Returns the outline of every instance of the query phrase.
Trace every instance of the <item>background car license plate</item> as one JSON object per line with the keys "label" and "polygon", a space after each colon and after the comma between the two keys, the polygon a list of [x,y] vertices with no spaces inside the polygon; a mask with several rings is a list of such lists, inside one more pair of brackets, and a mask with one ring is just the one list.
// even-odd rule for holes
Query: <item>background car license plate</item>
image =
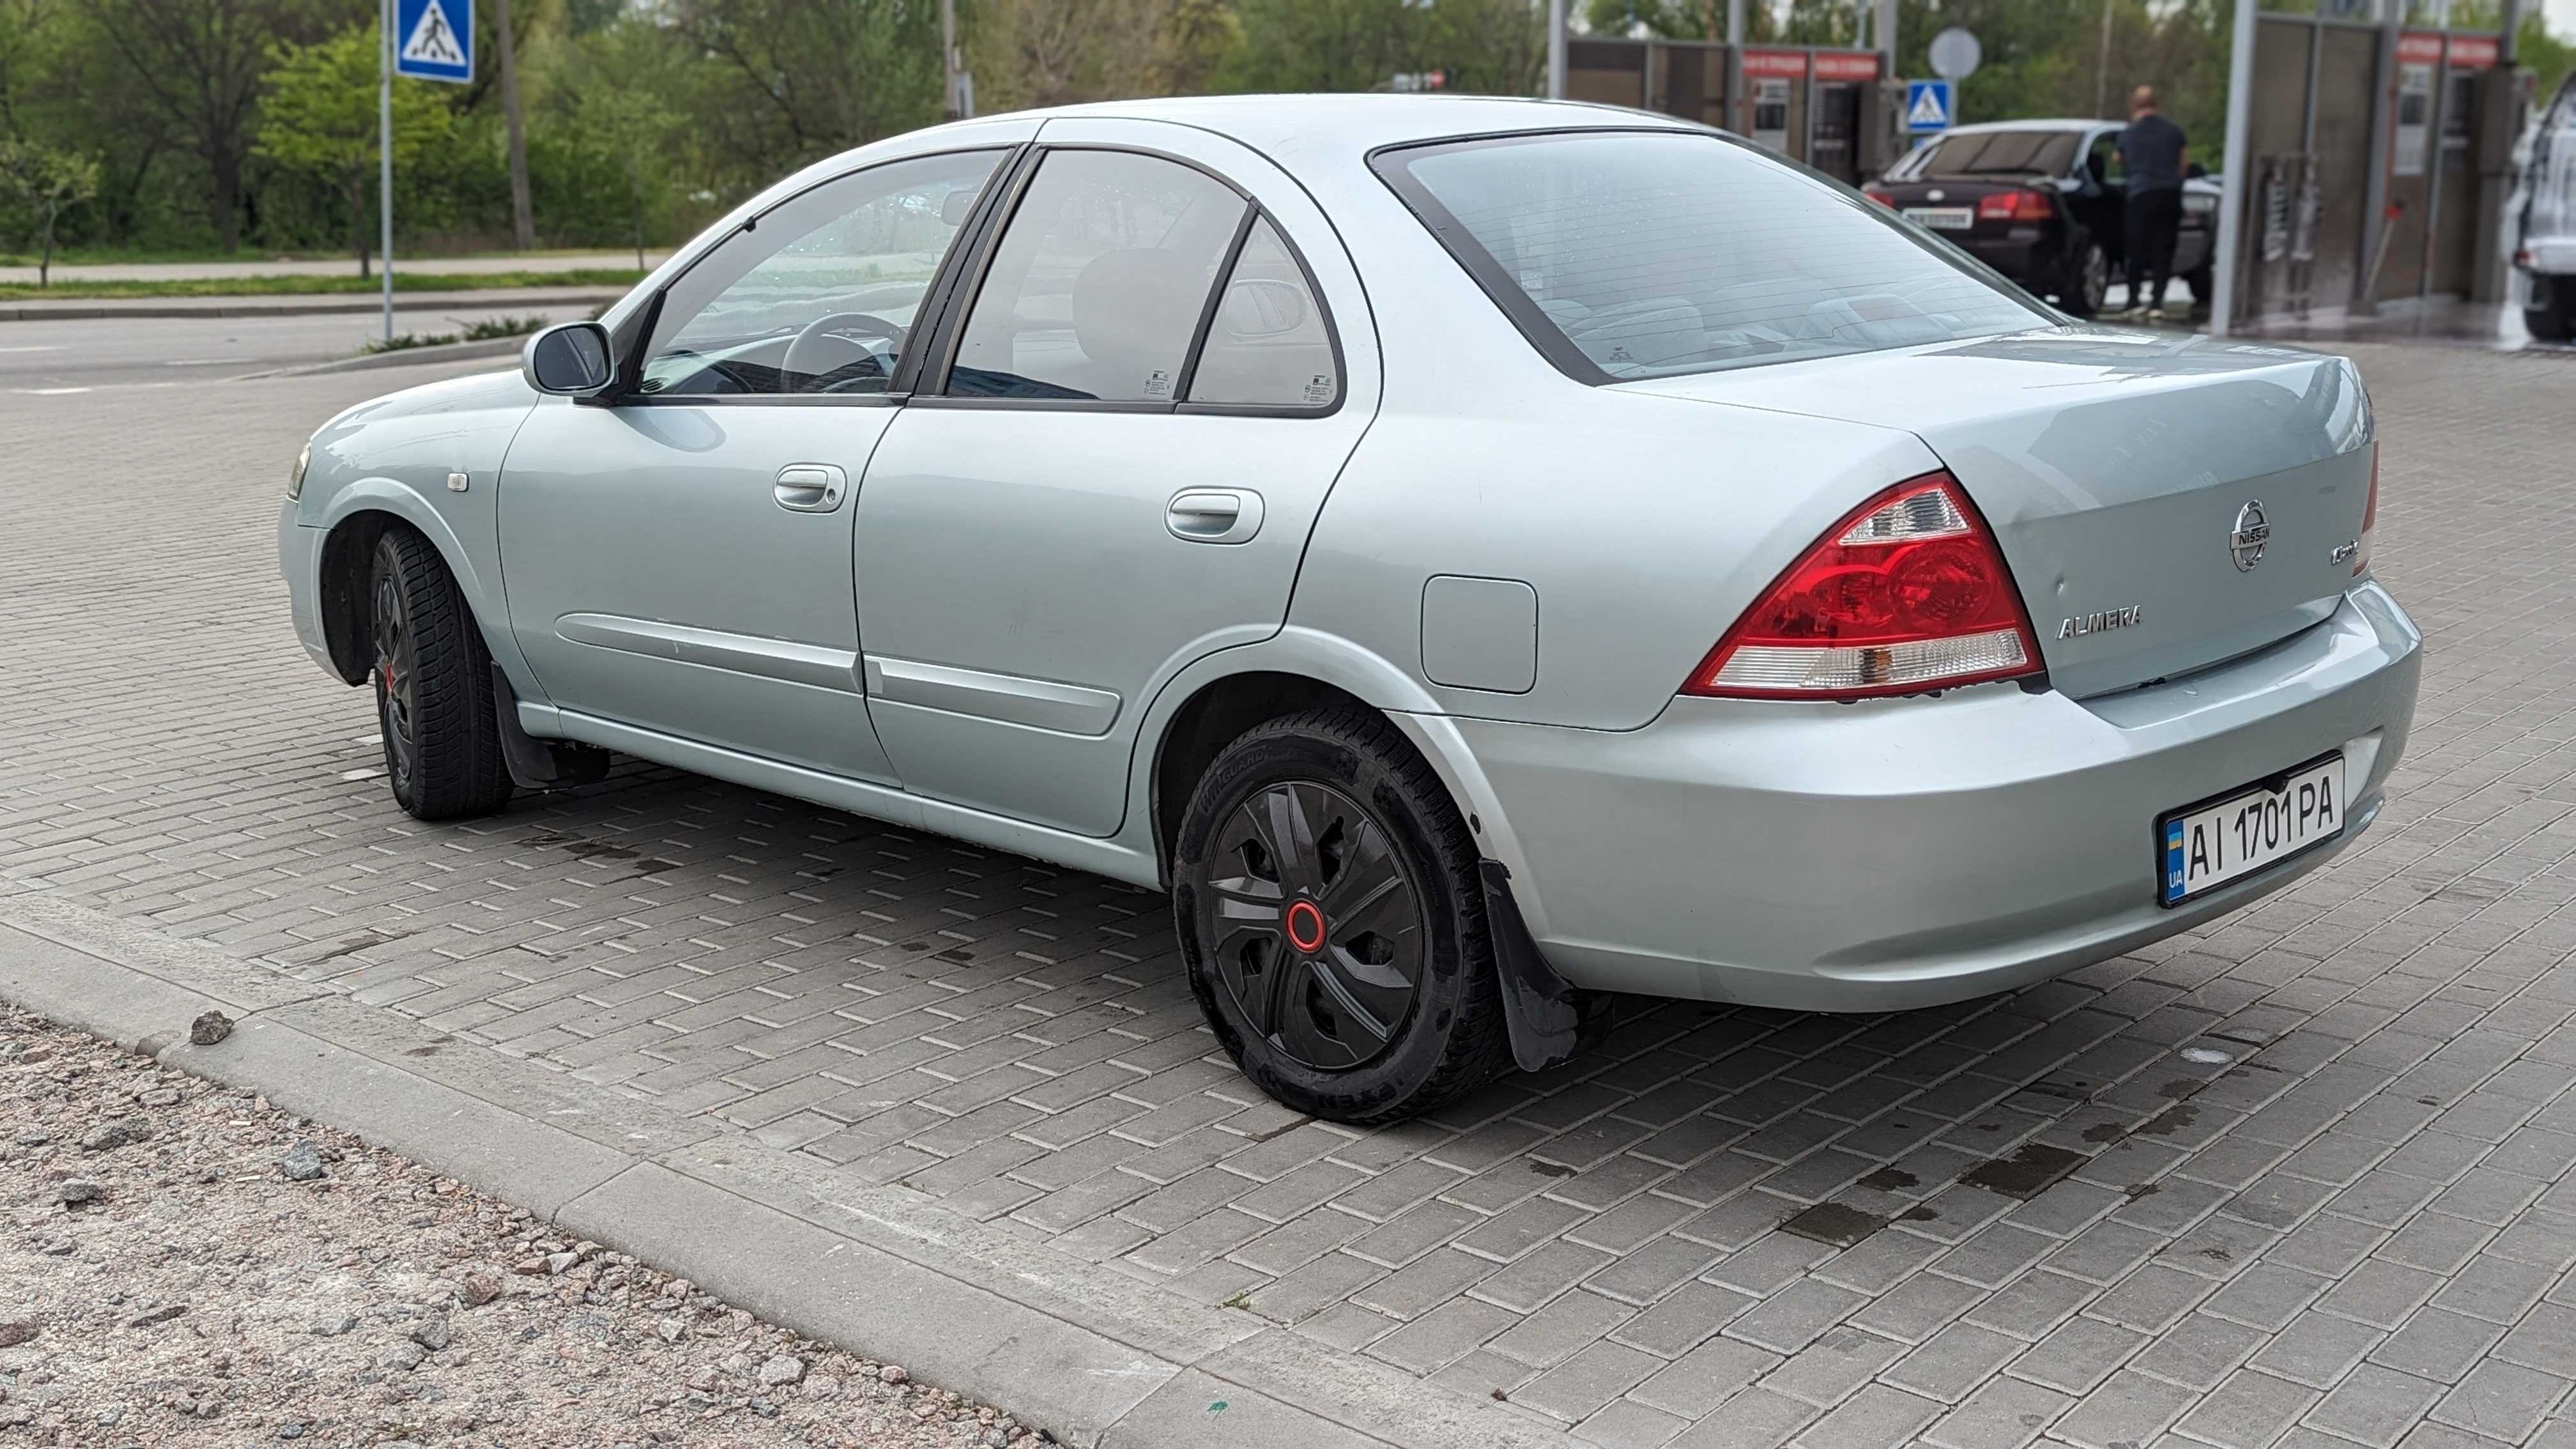
{"label": "background car license plate", "polygon": [[1918,207],[1905,209],[1904,216],[1931,229],[1956,230],[1968,230],[1974,227],[1974,209],[1966,207]]}
{"label": "background car license plate", "polygon": [[2268,867],[2338,835],[2344,826],[2345,766],[2340,753],[2291,770],[2278,790],[2259,785],[2207,805],[2172,812],[2159,822],[2162,857],[2161,903],[2169,906]]}

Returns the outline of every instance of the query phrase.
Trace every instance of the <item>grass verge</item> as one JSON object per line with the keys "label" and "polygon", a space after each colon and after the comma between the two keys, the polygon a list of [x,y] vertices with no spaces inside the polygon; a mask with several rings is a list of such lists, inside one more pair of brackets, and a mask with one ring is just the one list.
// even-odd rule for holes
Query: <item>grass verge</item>
{"label": "grass verge", "polygon": [[[29,284],[0,283],[0,301],[53,301],[209,297],[370,294],[380,290],[381,280],[350,276],[280,276],[64,282],[43,289]],[[592,268],[563,271],[519,271],[469,274],[395,273],[395,292],[437,292],[559,287],[630,286],[646,274],[632,268]]]}

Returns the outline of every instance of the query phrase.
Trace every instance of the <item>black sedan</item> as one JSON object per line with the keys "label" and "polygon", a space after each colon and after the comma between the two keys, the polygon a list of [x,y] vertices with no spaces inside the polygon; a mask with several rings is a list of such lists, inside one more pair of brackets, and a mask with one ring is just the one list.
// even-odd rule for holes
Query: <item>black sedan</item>
{"label": "black sedan", "polygon": [[[1998,122],[1954,128],[1917,147],[1863,191],[1959,246],[2032,292],[2055,299],[2066,312],[2087,318],[2101,311],[2107,288],[2126,268],[2125,183],[2117,149],[2120,124],[2098,120],[2052,119]],[[2195,165],[2184,192],[2184,211],[2171,273],[2190,285],[2194,315],[2205,313],[2212,293],[2209,273],[2220,188]]]}

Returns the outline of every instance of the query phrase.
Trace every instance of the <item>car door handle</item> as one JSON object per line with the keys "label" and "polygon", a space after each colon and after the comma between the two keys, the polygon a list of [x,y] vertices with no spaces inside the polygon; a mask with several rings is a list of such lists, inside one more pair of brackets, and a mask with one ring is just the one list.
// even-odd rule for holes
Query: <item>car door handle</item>
{"label": "car door handle", "polygon": [[846,472],[838,466],[821,464],[792,464],[780,469],[772,494],[778,506],[791,511],[825,513],[836,511],[846,492]]}
{"label": "car door handle", "polygon": [[1260,494],[1244,489],[1188,489],[1174,495],[1167,505],[1166,526],[1171,535],[1188,542],[1235,544],[1250,540],[1258,531],[1265,515]]}

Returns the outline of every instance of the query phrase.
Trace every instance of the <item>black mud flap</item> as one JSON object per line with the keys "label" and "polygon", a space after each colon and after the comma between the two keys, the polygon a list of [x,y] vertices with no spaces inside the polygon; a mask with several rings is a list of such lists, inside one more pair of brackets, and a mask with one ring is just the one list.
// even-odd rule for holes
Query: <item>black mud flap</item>
{"label": "black mud flap", "polygon": [[526,733],[519,720],[515,692],[497,661],[491,666],[498,731],[506,765],[517,786],[530,791],[558,790],[595,783],[606,776],[612,759],[608,750],[567,741],[538,739]]}
{"label": "black mud flap", "polygon": [[1565,1061],[1606,1033],[1610,1019],[1608,997],[1574,988],[1552,969],[1531,935],[1509,887],[1509,869],[1496,860],[1480,860],[1480,871],[1508,1031],[1516,1063],[1525,1071],[1537,1072]]}

